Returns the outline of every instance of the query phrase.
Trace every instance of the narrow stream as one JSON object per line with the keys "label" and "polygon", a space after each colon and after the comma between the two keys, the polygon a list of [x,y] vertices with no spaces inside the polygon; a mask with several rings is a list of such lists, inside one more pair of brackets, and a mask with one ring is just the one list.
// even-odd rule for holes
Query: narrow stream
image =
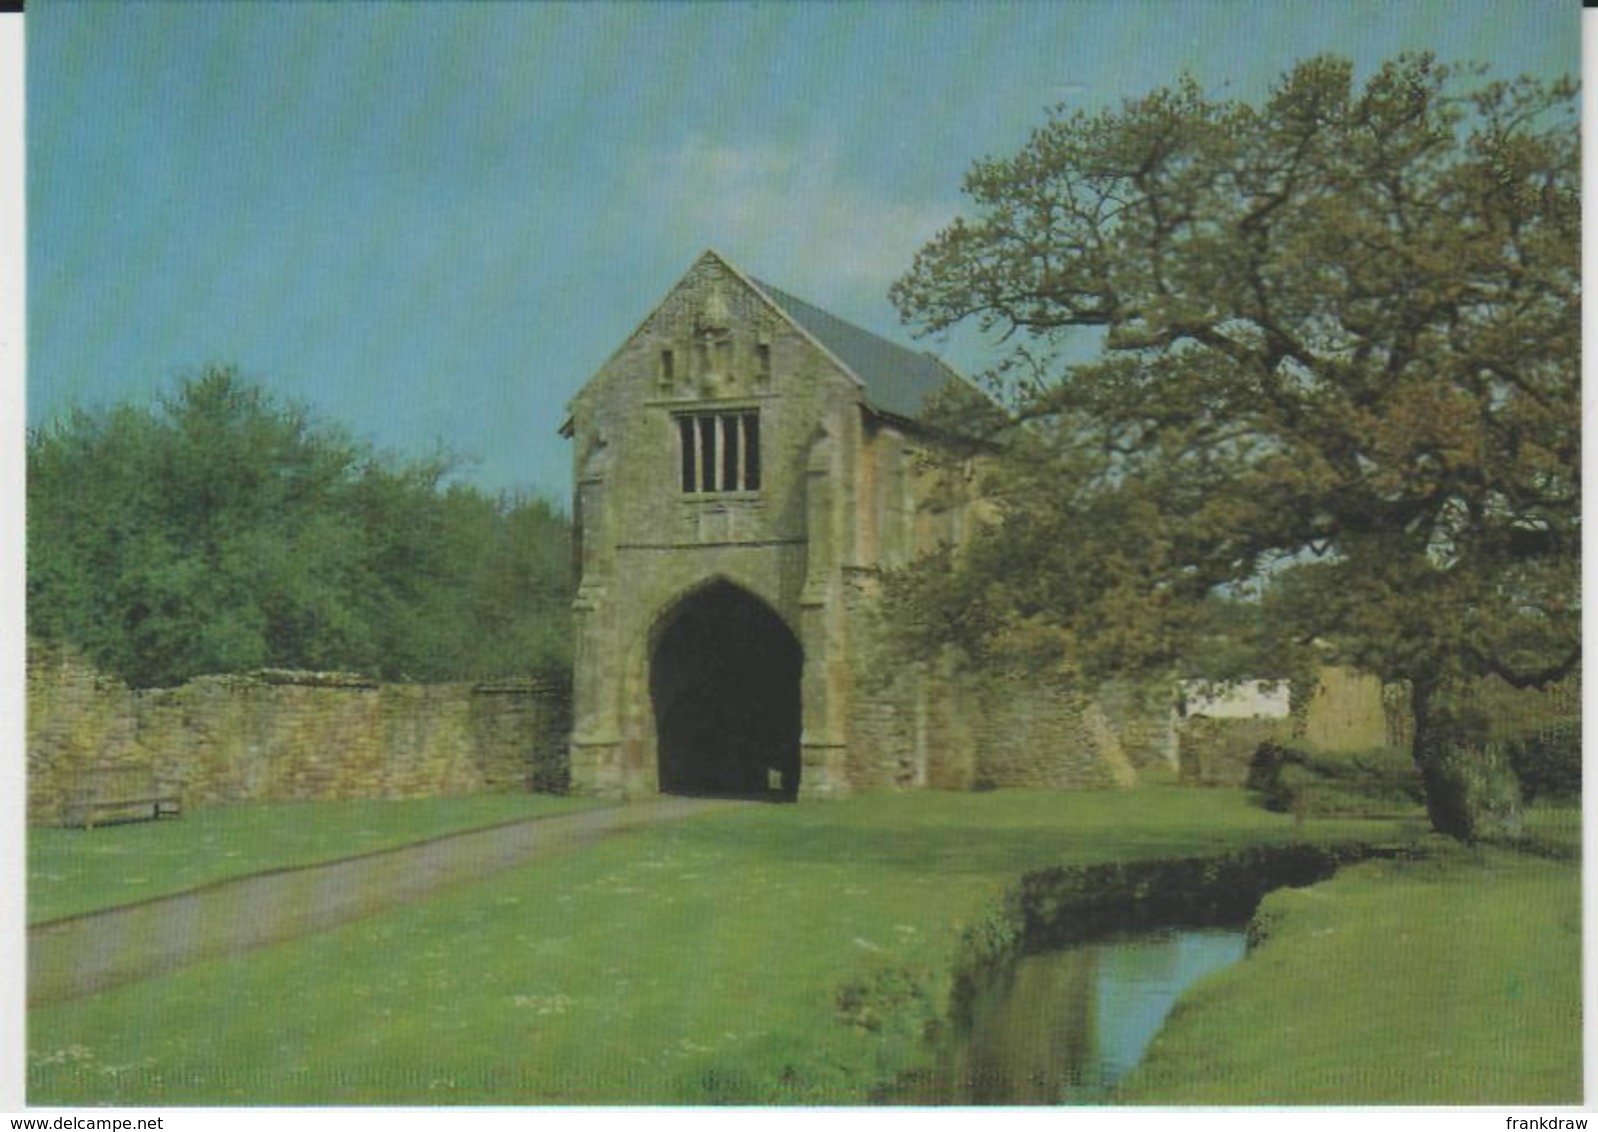
{"label": "narrow stream", "polygon": [[978,1009],[972,1030],[935,1079],[916,1082],[894,1099],[902,1104],[1031,1105],[1092,1104],[1103,1100],[1121,1077],[1137,1064],[1181,993],[1201,976],[1239,961],[1245,953],[1245,934],[1240,927],[1146,931],[1023,957]]}

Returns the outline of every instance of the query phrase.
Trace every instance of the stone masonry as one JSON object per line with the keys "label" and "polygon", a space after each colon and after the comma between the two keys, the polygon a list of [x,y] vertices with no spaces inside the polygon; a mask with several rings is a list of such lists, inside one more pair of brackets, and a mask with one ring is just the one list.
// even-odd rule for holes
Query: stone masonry
{"label": "stone masonry", "polygon": [[563,434],[572,440],[579,569],[571,769],[573,789],[625,798],[668,791],[819,798],[870,788],[1125,784],[1134,772],[1093,706],[1037,684],[994,685],[945,672],[932,662],[908,666],[882,653],[875,595],[882,573],[939,544],[960,544],[982,516],[972,460],[944,446],[917,418],[929,400],[963,381],[934,357],[894,345],[740,271],[708,251],[574,398]]}
{"label": "stone masonry", "polygon": [[27,673],[27,811],[30,824],[60,821],[69,798],[99,778],[143,782],[181,798],[185,807],[253,801],[431,797],[483,792],[562,791],[567,787],[566,740],[570,728],[569,689],[562,683],[539,681],[434,685],[383,685],[360,677],[284,672],[201,678],[177,688],[134,691],[59,649],[30,644]]}

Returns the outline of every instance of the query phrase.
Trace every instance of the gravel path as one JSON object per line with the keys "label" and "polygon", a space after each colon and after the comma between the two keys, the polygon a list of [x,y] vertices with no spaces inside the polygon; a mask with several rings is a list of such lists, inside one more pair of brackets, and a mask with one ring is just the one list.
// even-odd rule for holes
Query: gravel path
{"label": "gravel path", "polygon": [[253,875],[123,908],[103,911],[37,925],[27,931],[28,1004],[32,1006],[69,1000],[163,973],[211,957],[233,954],[319,931],[543,856],[570,850],[625,831],[743,803],[718,800],[665,797],[650,801],[591,810],[447,836],[423,843],[318,865]]}

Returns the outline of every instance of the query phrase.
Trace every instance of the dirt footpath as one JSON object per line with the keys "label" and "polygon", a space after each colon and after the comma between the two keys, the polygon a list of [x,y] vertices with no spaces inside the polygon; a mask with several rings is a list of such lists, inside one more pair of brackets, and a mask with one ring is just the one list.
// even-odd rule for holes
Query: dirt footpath
{"label": "dirt footpath", "polygon": [[318,865],[254,875],[120,909],[113,909],[37,925],[27,931],[28,1005],[66,1001],[162,973],[208,958],[233,954],[323,930],[543,856],[566,851],[625,831],[744,803],[717,800],[664,797],[656,800],[543,818],[438,838],[424,843]]}

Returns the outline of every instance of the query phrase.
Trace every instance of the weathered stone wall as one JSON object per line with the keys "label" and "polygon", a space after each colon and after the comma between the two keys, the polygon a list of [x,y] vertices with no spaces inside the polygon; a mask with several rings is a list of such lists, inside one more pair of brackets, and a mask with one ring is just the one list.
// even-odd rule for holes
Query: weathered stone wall
{"label": "weathered stone wall", "polygon": [[561,791],[568,781],[569,690],[562,683],[529,681],[492,684],[380,685],[360,678],[284,673],[202,678],[175,689],[133,691],[59,651],[30,647],[27,680],[28,817],[32,823],[59,820],[65,800],[106,766],[122,781],[146,780],[163,792],[177,793],[187,806],[278,800],[421,797],[524,790]]}
{"label": "weathered stone wall", "polygon": [[1102,788],[1134,785],[1137,776],[1099,705],[1069,690],[1033,680],[987,678],[976,689],[978,709],[972,730],[976,753],[976,787]]}
{"label": "weathered stone wall", "polygon": [[[616,797],[648,796],[660,789],[664,722],[656,718],[660,643],[687,616],[713,651],[752,628],[715,617],[701,595],[737,589],[765,606],[803,653],[798,693],[799,797],[825,799],[861,789],[1016,785],[1095,786],[1131,781],[1139,767],[1167,775],[1180,759],[1172,689],[1111,688],[1089,700],[1033,681],[985,681],[875,653],[881,637],[876,598],[882,575],[944,545],[959,547],[997,512],[982,490],[981,457],[905,417],[899,394],[883,399],[872,374],[896,387],[919,370],[860,360],[897,356],[898,348],[750,279],[713,252],[704,254],[572,400],[564,433],[573,441],[574,510],[579,566],[575,613],[574,713],[570,762],[574,791]],[[1200,757],[1196,778],[1206,781],[1233,775]]]}
{"label": "weathered stone wall", "polygon": [[1292,704],[1291,714],[1284,717],[1194,714],[1180,721],[1177,730],[1178,761],[1183,782],[1205,785],[1239,785],[1246,779],[1249,760],[1261,741],[1303,745],[1322,752],[1359,752],[1381,747],[1408,748],[1413,734],[1413,721],[1405,685],[1384,683],[1377,677],[1341,666],[1324,666],[1316,673],[1316,683],[1308,696]]}
{"label": "weathered stone wall", "polygon": [[926,666],[892,666],[874,650],[864,655],[868,663],[851,676],[850,742],[847,769],[849,780],[856,788],[923,788],[968,790],[976,783],[976,754],[969,716],[969,688],[946,673],[930,672]]}
{"label": "weathered stone wall", "polygon": [[134,752],[137,729],[133,695],[124,685],[65,654],[35,648],[30,641],[26,669],[26,724],[27,814],[29,822],[57,821],[63,804],[78,783],[86,766],[99,763],[121,766],[140,761]]}
{"label": "weathered stone wall", "polygon": [[[657,629],[674,608],[706,583],[721,579],[761,599],[793,632],[805,651],[804,724],[807,766],[800,789],[826,795],[836,786],[828,762],[842,746],[836,723],[846,692],[837,688],[837,665],[827,660],[827,644],[844,645],[834,599],[852,528],[844,522],[862,426],[858,389],[830,358],[715,255],[705,256],[572,401],[571,425],[580,569],[575,611],[577,701],[572,739],[574,790],[629,797],[658,790],[657,726],[649,693],[650,652]],[[758,414],[760,482],[758,491],[684,492],[679,415],[718,411]]]}
{"label": "weathered stone wall", "polygon": [[1403,745],[1406,739],[1406,710],[1394,711],[1394,697],[1378,677],[1344,667],[1326,666],[1318,672],[1316,685],[1305,710],[1302,739],[1311,746],[1328,751],[1356,751],[1376,747]]}
{"label": "weathered stone wall", "polygon": [[[875,574],[859,573],[847,603],[853,646],[844,683],[848,693],[848,752],[844,767],[851,789],[988,789],[1008,787],[1093,788],[1134,785],[1137,773],[1124,750],[1119,734],[1098,702],[1081,691],[1035,674],[1007,676],[969,670],[947,656],[911,664],[891,642],[879,605]],[[1128,696],[1120,706],[1130,734],[1147,724]]]}
{"label": "weathered stone wall", "polygon": [[915,668],[901,670],[888,680],[857,682],[849,723],[851,741],[847,771],[855,789],[926,787],[959,790],[1012,787],[1087,788],[1130,786],[1136,782],[1136,773],[1100,706],[1068,690],[1033,681],[986,676],[933,674]]}
{"label": "weathered stone wall", "polygon": [[1093,699],[1103,711],[1111,729],[1118,738],[1126,758],[1136,770],[1156,767],[1173,768],[1178,765],[1178,716],[1175,710],[1175,696],[1171,688],[1159,682],[1139,683],[1131,681],[1115,681],[1096,688]]}
{"label": "weathered stone wall", "polygon": [[1185,720],[1180,730],[1179,747],[1179,766],[1181,781],[1187,785],[1240,787],[1246,778],[1250,761],[1261,742],[1291,743],[1294,729],[1292,718],[1212,718],[1197,716]]}

